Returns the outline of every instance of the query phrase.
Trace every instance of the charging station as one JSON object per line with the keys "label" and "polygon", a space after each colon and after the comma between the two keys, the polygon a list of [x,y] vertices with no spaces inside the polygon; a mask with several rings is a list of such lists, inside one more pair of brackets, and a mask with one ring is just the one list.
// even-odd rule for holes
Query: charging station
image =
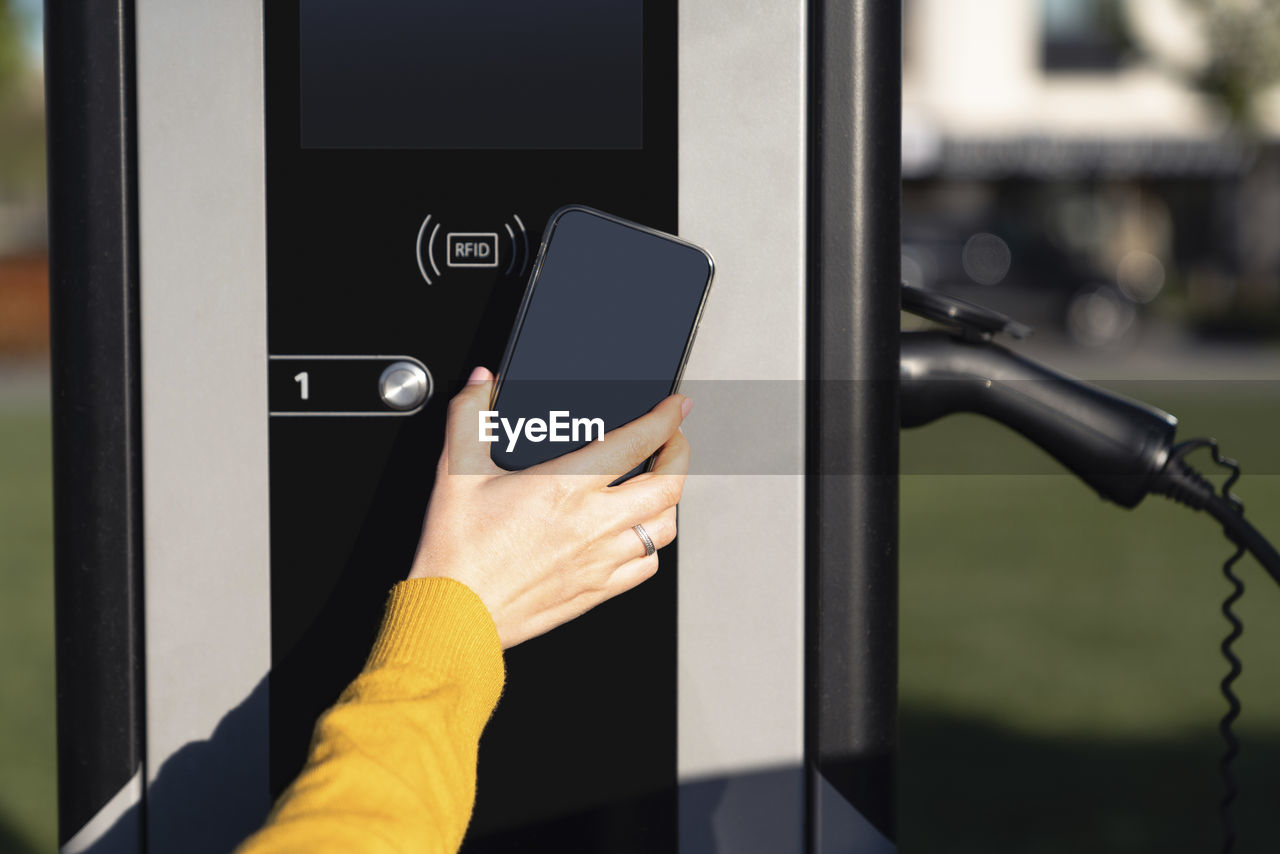
{"label": "charging station", "polygon": [[546,219],[565,203],[583,203],[696,241],[716,257],[717,279],[684,380],[698,406],[686,427],[696,459],[680,508],[680,534],[649,583],[508,654],[506,692],[482,739],[477,800],[464,851],[882,852],[895,850],[896,644],[900,65],[899,4],[826,0],[738,3],[721,0],[284,2],[127,0],[118,4],[48,4],[46,18],[53,313],[60,841],[64,852],[227,851],[254,829],[303,763],[314,720],[361,668],[389,588],[407,573],[440,451],[446,404],[475,364],[497,368]]}

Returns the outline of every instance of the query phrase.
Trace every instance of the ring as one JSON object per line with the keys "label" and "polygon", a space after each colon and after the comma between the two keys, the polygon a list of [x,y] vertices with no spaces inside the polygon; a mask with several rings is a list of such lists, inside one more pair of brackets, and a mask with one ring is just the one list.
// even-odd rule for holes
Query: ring
{"label": "ring", "polygon": [[633,529],[642,542],[645,548],[645,557],[653,555],[657,550],[653,541],[649,534],[641,524],[633,525]]}

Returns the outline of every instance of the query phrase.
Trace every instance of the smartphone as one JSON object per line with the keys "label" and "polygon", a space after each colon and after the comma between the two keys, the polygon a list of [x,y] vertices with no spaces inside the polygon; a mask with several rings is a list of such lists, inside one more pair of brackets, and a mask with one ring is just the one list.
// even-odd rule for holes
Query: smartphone
{"label": "smartphone", "polygon": [[[637,418],[677,389],[713,279],[714,263],[707,251],[679,238],[591,208],[571,204],[551,216],[498,375],[488,414],[482,415],[481,440],[492,442],[490,457],[505,470],[521,470],[572,451]],[[646,469],[651,460],[618,479],[618,483]]]}

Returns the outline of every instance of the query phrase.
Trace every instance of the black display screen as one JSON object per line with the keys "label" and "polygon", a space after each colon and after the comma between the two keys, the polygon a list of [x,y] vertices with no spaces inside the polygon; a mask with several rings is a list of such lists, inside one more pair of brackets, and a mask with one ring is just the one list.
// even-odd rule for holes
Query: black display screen
{"label": "black display screen", "polygon": [[643,145],[643,0],[300,0],[301,145],[305,148],[376,149],[640,149]]}

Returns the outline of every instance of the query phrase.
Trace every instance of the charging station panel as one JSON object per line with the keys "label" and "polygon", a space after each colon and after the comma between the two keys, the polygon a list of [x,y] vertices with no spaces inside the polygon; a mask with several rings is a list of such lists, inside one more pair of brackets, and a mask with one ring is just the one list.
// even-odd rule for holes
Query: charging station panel
{"label": "charging station panel", "polygon": [[[447,403],[476,364],[497,370],[547,218],[564,203],[585,203],[670,232],[677,231],[675,2],[654,0],[527,2],[327,3],[265,3],[267,309],[270,380],[271,636],[270,717],[271,791],[277,796],[303,766],[313,722],[358,672],[378,624],[388,588],[408,572],[440,452]],[[482,741],[481,780],[467,850],[500,846],[502,831],[539,832],[542,844],[580,851],[597,844],[601,825],[616,828],[610,851],[671,850],[676,834],[675,549],[667,549],[655,580],[556,632],[507,653],[508,686]],[[379,396],[378,378],[389,353],[412,358],[432,377],[430,398],[411,411],[398,410]]]}
{"label": "charging station panel", "polygon": [[865,0],[781,0],[744,9],[736,0],[500,0],[222,1],[212,5],[133,0],[118,4],[50,4],[47,11],[57,557],[61,841],[66,852],[228,851],[255,829],[302,764],[316,719],[361,667],[390,588],[408,573],[440,451],[446,404],[474,365],[497,367],[549,214],[567,203],[586,204],[688,238],[714,255],[718,274],[682,383],[697,403],[684,428],[695,451],[680,510],[680,535],[652,580],[563,627],[506,652],[507,687],[481,741],[477,801],[464,849],[774,854],[819,850],[892,851],[894,574],[891,478],[848,477],[845,460],[890,453],[897,425],[893,399],[824,394],[873,368],[896,374],[898,7]]}

